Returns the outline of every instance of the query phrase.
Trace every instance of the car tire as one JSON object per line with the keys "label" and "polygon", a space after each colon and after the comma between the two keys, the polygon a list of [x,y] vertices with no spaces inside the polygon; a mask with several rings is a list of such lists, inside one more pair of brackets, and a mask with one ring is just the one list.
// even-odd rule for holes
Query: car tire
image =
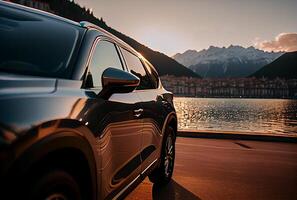
{"label": "car tire", "polygon": [[37,200],[62,200],[66,199],[77,200],[81,200],[82,198],[81,191],[79,185],[73,176],[66,172],[67,171],[59,170],[55,170],[43,174],[43,175],[39,176],[39,178],[35,179],[31,185],[28,196],[28,199]]}
{"label": "car tire", "polygon": [[149,176],[149,178],[152,183],[164,185],[170,182],[173,172],[174,168],[175,152],[175,132],[173,128],[169,126],[166,130],[163,141],[161,152],[160,164]]}

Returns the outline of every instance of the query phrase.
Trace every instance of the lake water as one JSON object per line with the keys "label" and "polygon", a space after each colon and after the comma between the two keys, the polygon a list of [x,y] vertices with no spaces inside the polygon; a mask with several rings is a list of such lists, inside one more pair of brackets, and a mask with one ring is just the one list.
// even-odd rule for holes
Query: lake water
{"label": "lake water", "polygon": [[255,132],[291,135],[292,134],[297,135],[297,100],[271,99],[236,99],[214,98],[188,98],[176,97],[174,102],[178,117],[178,123],[179,129],[186,129],[206,131],[218,131],[216,130],[227,131]]}

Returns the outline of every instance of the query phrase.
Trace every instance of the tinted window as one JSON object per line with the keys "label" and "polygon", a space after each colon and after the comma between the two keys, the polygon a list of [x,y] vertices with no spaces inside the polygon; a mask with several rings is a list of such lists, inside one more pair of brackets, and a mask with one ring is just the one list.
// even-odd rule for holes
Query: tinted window
{"label": "tinted window", "polygon": [[149,89],[153,88],[150,80],[146,73],[146,72],[139,58],[135,55],[126,50],[121,48],[123,54],[125,58],[126,62],[127,65],[130,70],[130,72],[140,78],[140,84],[137,89]]}
{"label": "tinted window", "polygon": [[76,45],[84,30],[80,27],[56,20],[51,19],[35,14],[0,6],[0,71],[32,75],[52,77],[68,77],[71,73],[67,67],[68,67],[70,61]]}
{"label": "tinted window", "polygon": [[159,78],[157,73],[154,68],[149,62],[145,61],[146,69],[147,67],[148,75],[149,75],[151,80],[154,87],[154,88],[158,88],[159,86]]}
{"label": "tinted window", "polygon": [[104,70],[110,67],[116,68],[119,69],[123,69],[122,66],[121,62],[119,58],[118,53],[114,44],[110,42],[106,41],[99,41],[95,49],[89,66],[90,68],[88,76],[87,81],[88,82],[87,87],[93,87],[97,88],[98,87],[102,87],[101,77]]}

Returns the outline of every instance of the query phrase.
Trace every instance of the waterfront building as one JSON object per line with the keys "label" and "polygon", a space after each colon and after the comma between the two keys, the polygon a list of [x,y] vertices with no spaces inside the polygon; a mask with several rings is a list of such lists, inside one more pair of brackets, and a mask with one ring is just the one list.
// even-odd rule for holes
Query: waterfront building
{"label": "waterfront building", "polygon": [[277,78],[273,79],[267,79],[263,78],[259,79],[255,78],[217,78],[207,78],[203,79],[197,78],[180,77],[176,77],[171,75],[161,76],[162,83],[165,88],[171,91],[178,96],[201,97],[232,97],[239,98],[243,97],[250,98],[297,98],[297,79],[289,79],[289,80]]}

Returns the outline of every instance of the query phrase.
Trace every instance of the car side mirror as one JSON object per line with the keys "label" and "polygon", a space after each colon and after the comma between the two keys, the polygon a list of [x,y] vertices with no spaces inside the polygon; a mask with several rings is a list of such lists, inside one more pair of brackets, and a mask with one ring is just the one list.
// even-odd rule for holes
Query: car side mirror
{"label": "car side mirror", "polygon": [[101,78],[103,90],[98,94],[101,96],[109,96],[114,93],[125,93],[132,92],[139,85],[140,81],[140,79],[136,76],[132,74],[125,71],[109,67],[110,68],[105,69],[103,73]]}

